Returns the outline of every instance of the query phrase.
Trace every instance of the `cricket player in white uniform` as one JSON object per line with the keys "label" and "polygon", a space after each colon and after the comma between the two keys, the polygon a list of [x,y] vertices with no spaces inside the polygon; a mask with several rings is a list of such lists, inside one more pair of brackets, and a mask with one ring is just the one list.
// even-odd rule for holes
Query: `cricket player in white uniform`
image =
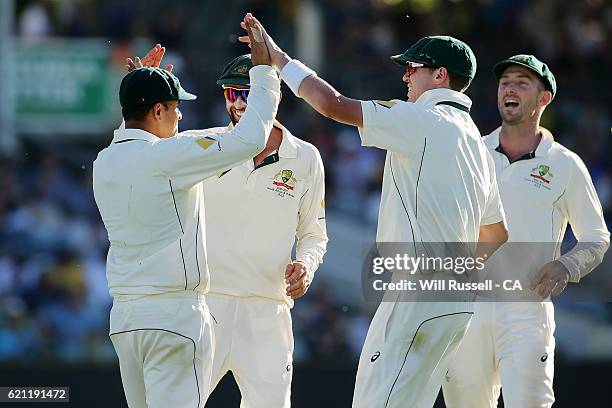
{"label": "cricket player in white uniform", "polygon": [[225,132],[202,131],[194,135],[177,135],[180,114],[179,101],[196,98],[182,89],[178,79],[168,71],[153,67],[140,68],[126,75],[121,83],[120,97],[126,127],[116,130],[111,144],[99,153],[93,167],[94,196],[109,236],[110,247],[107,259],[107,278],[113,302],[110,319],[110,336],[118,356],[126,399],[131,408],[203,407],[209,395],[214,344],[211,322],[204,295],[209,286],[209,275],[206,257],[204,207],[201,182],[206,178],[231,168],[263,150],[272,127],[280,98],[280,83],[272,68],[261,64],[270,62],[264,42],[254,42],[252,49],[255,66],[250,72],[252,90],[249,98],[250,106],[239,125]]}
{"label": "cricket player in white uniform", "polygon": [[[314,146],[295,137],[279,123],[275,122],[264,151],[242,163],[205,181],[203,187],[206,204],[208,262],[211,273],[211,287],[206,299],[213,317],[216,341],[211,390],[228,371],[232,371],[242,395],[241,408],[289,408],[292,373],[293,336],[290,310],[294,299],[301,297],[307,290],[325,253],[327,240],[324,209],[324,169],[320,155]],[[234,58],[225,68],[216,84],[222,86],[231,124],[218,130],[228,132],[243,121],[251,84],[248,73],[252,66],[250,54]],[[292,263],[291,252],[296,238],[296,258]]]}
{"label": "cricket player in white uniform", "polygon": [[[568,282],[577,282],[600,263],[609,245],[609,233],[606,227],[601,206],[586,166],[577,155],[555,141],[550,132],[539,125],[542,113],[555,96],[556,81],[548,66],[532,55],[516,55],[497,64],[494,69],[498,82],[498,107],[502,120],[502,126],[486,137],[485,142],[495,162],[499,189],[508,222],[509,238],[506,248],[511,249],[512,242],[529,242],[531,246],[551,247],[547,258],[538,264],[531,288],[539,296],[535,301],[511,302],[477,302],[475,315],[467,334],[451,365],[443,390],[447,408],[495,408],[502,387],[505,408],[550,408],[554,401],[553,383],[554,361],[554,310],[549,296],[561,293]],[[576,247],[559,258],[558,250],[569,221],[578,241]],[[517,275],[525,271],[514,271],[522,263],[518,256],[506,261]]]}
{"label": "cricket player in white uniform", "polygon": [[[408,85],[408,101],[361,101],[344,97],[301,63],[288,57],[263,30],[273,64],[281,71],[281,77],[295,94],[307,101],[315,110],[335,120],[358,127],[364,146],[375,146],[387,150],[377,237],[378,243],[454,242],[475,243],[480,240],[501,244],[506,238],[503,213],[496,185],[493,163],[469,114],[471,101],[462,91],[468,86],[476,71],[476,60],[470,48],[459,40],[445,36],[425,37],[393,60],[407,69],[403,79]],[[460,342],[472,316],[472,304],[468,302],[397,302],[382,302],[370,327],[360,359],[353,402],[353,407],[430,407],[434,404],[450,358]]]}

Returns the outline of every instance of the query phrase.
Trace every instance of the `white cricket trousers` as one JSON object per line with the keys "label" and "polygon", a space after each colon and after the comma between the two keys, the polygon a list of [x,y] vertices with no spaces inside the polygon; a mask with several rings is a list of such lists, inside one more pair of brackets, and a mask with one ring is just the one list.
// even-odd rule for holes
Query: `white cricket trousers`
{"label": "white cricket trousers", "polygon": [[294,346],[291,317],[289,306],[284,302],[263,298],[245,298],[209,293],[206,298],[214,320],[213,324],[215,332],[216,346],[213,362],[212,389],[214,389],[223,376],[231,370],[242,395],[240,408],[289,408],[291,383],[293,370],[292,359]]}
{"label": "white cricket trousers", "polygon": [[172,293],[148,296],[135,300],[114,300],[110,316],[110,337],[119,359],[121,376],[127,403],[130,408],[203,408],[210,393],[210,387],[214,341],[210,315],[203,295],[195,292],[177,292]]}
{"label": "white cricket trousers", "polygon": [[470,323],[474,305],[470,302],[399,302],[381,302],[371,324],[360,356],[352,407],[357,408],[431,408],[434,404],[451,358],[459,345]]}
{"label": "white cricket trousers", "polygon": [[554,403],[553,380],[555,339],[554,307],[551,302],[527,302],[475,302],[475,314],[467,334],[450,366],[447,380],[443,385],[444,398],[447,408],[497,408],[501,388],[503,392],[504,406],[508,408],[549,408]]}

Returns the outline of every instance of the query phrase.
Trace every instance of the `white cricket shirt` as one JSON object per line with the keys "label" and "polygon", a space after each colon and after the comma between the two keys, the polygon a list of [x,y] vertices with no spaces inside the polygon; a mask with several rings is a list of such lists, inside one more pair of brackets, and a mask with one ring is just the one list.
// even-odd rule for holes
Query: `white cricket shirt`
{"label": "white cricket shirt", "polygon": [[309,274],[314,274],[325,253],[327,240],[324,204],[324,167],[318,151],[314,146],[295,137],[277,122],[275,126],[282,130],[283,138],[277,153],[270,155],[255,169],[252,158],[236,166],[203,182],[206,207],[208,259],[211,276],[210,292],[241,297],[261,297],[284,301],[291,306],[293,302],[286,294],[284,277],[285,267],[291,260],[292,247],[296,241],[296,260],[305,264]]}
{"label": "white cricket shirt", "polygon": [[571,281],[576,282],[601,262],[609,244],[609,233],[604,220],[602,208],[590,176],[586,167],[578,155],[556,142],[548,130],[541,128],[541,140],[536,150],[511,163],[501,148],[499,140],[501,127],[484,138],[495,164],[499,189],[507,219],[509,235],[508,242],[554,243],[548,261],[558,258],[560,247],[568,222],[579,242],[575,248],[559,259],[570,271]]}
{"label": "white cricket shirt", "polygon": [[93,178],[94,196],[107,231],[110,244],[107,260],[107,278],[111,296],[148,295],[168,292],[185,291],[207,292],[209,284],[209,275],[206,256],[204,208],[202,197],[202,180],[230,168],[263,150],[272,127],[280,98],[280,82],[273,68],[266,66],[256,66],[250,70],[251,90],[248,109],[237,127],[223,131],[211,129],[164,139],[139,129],[116,129],[111,145],[100,152],[93,166]]}
{"label": "white cricket shirt", "polygon": [[433,89],[422,94],[415,103],[398,100],[388,101],[362,101],[363,127],[359,129],[363,145],[379,147],[387,150],[378,223],[377,242],[455,242],[477,243],[480,226],[502,222],[504,217],[496,183],[493,162],[469,113],[472,101],[465,94],[448,89]]}

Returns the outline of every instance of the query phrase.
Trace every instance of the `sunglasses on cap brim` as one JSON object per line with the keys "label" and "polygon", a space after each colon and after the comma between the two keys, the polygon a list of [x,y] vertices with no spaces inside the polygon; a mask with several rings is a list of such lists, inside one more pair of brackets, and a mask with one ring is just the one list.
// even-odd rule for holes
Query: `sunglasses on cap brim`
{"label": "sunglasses on cap brim", "polygon": [[232,103],[233,103],[240,97],[246,103],[249,93],[250,89],[244,88],[237,88],[233,87],[223,86],[224,95],[225,99]]}

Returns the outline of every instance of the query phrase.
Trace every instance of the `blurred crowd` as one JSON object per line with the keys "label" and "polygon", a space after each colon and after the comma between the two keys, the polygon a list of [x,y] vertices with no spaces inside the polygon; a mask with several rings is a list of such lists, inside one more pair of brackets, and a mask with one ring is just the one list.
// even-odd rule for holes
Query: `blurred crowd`
{"label": "blurred crowd", "polygon": [[[373,99],[405,98],[406,88],[401,81],[402,69],[389,62],[389,56],[401,52],[424,34],[451,34],[471,44],[479,60],[479,74],[468,92],[474,103],[472,114],[484,135],[500,125],[496,104],[496,82],[489,70],[495,62],[516,53],[533,53],[548,63],[558,80],[559,92],[543,118],[543,125],[551,130],[556,139],[580,155],[591,172],[609,225],[612,213],[612,143],[610,139],[612,107],[612,77],[607,74],[612,63],[612,5],[604,0],[477,0],[339,0],[331,2],[320,0],[312,2],[320,11],[324,31],[322,75],[348,96]],[[110,133],[95,142],[56,143],[61,136],[46,142],[26,139],[19,156],[0,158],[0,360],[21,362],[34,360],[109,361],[115,357],[107,335],[110,303],[105,276],[106,234],[92,197],[91,164],[98,150],[108,143]],[[167,46],[180,75],[201,98],[185,113],[181,128],[219,126],[228,122],[221,92],[213,85],[223,65],[238,53],[246,51],[235,43],[236,23],[247,9],[255,12],[291,53],[295,34],[291,29],[300,15],[299,0],[203,2],[192,0],[182,2],[97,0],[38,1],[17,1],[15,34],[29,42],[58,37],[96,37],[110,40],[117,61],[133,52],[129,42],[138,36]],[[352,217],[353,223],[376,224],[385,152],[361,147],[357,130],[318,117],[285,89],[278,118],[297,136],[315,144],[320,150],[326,169],[328,219],[339,213]],[[297,362],[315,356],[331,361],[355,362],[369,322],[368,313],[336,303],[333,295],[321,289],[313,291],[299,301],[293,311]]]}

